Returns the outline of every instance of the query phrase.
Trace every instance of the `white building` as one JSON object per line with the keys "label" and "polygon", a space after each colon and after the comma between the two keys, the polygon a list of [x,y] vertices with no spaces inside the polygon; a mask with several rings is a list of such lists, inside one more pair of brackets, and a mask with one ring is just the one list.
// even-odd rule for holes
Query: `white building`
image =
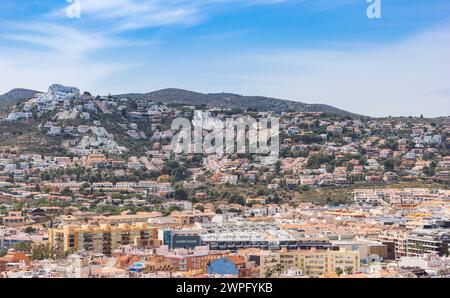
{"label": "white building", "polygon": [[58,126],[52,126],[49,131],[49,134],[52,135],[58,135],[62,133],[62,128]]}
{"label": "white building", "polygon": [[48,92],[38,96],[38,101],[43,102],[62,102],[69,99],[77,98],[81,95],[79,89],[72,87],[66,87],[61,85],[55,84],[54,84],[49,87]]}
{"label": "white building", "polygon": [[173,206],[177,206],[184,210],[192,211],[192,203],[188,201],[170,201],[163,204],[163,207],[168,208],[172,207]]}
{"label": "white building", "polygon": [[27,119],[31,117],[32,115],[31,113],[27,112],[12,112],[14,113],[10,113],[6,119],[8,121],[17,121],[23,119]]}
{"label": "white building", "polygon": [[450,257],[441,257],[437,255],[428,254],[421,257],[405,256],[401,257],[398,265],[401,267],[418,267],[432,274],[439,274],[439,270],[443,268],[450,268]]}
{"label": "white building", "polygon": [[4,226],[0,226],[0,249],[4,247],[4,242],[5,228]]}

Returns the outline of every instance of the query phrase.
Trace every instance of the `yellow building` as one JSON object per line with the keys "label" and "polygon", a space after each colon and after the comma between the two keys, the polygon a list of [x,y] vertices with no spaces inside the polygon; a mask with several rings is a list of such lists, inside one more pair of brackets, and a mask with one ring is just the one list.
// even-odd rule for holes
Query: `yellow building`
{"label": "yellow building", "polygon": [[359,252],[355,251],[349,251],[341,250],[337,251],[329,250],[318,250],[313,249],[309,250],[287,251],[280,251],[280,263],[284,270],[293,269],[299,269],[306,275],[316,277],[325,276],[339,271],[343,272],[352,273],[359,271],[360,265]]}
{"label": "yellow building", "polygon": [[280,254],[276,253],[268,252],[266,252],[265,251],[260,253],[259,257],[260,277],[262,278],[277,277],[283,272],[281,272],[283,268],[280,263]]}
{"label": "yellow building", "polygon": [[53,229],[49,229],[49,240],[52,247],[66,251],[76,251],[83,250],[92,251],[108,255],[112,254],[113,250],[117,249],[123,245],[131,245],[137,247],[153,247],[161,245],[158,239],[158,233],[157,228],[151,227],[145,223],[133,224],[135,225],[121,224],[117,226],[107,225],[94,226],[90,225],[76,226],[65,226],[61,228]]}

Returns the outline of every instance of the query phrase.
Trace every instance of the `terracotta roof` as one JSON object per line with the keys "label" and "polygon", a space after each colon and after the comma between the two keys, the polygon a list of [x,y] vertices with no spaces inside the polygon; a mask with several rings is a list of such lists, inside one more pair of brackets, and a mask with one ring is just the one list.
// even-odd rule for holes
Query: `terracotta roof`
{"label": "terracotta roof", "polygon": [[246,263],[244,257],[234,256],[228,256],[227,258],[233,263],[236,265],[241,265]]}

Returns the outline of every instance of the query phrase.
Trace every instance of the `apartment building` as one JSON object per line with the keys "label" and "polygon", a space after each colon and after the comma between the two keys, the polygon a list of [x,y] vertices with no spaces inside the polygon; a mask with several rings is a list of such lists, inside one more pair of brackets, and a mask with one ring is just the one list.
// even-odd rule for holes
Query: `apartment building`
{"label": "apartment building", "polygon": [[359,238],[360,239],[342,240],[338,240],[332,241],[332,245],[337,248],[342,249],[349,251],[355,251],[359,252],[360,258],[360,262],[364,264],[378,260],[395,259],[394,250],[394,244],[391,245],[392,249],[390,251],[389,248],[388,243],[383,243],[380,241],[375,241],[367,239]]}
{"label": "apartment building", "polygon": [[180,224],[186,225],[193,224],[197,222],[201,222],[205,223],[210,222],[213,217],[214,217],[215,213],[211,212],[200,213],[194,212],[174,212],[170,215],[174,220]]}
{"label": "apartment building", "polygon": [[254,254],[249,254],[249,261],[255,262],[255,264],[259,267],[260,273],[259,277],[261,278],[278,277],[281,273],[280,258],[280,254],[277,252],[263,251],[258,252],[260,253]]}
{"label": "apartment building", "polygon": [[422,256],[425,254],[436,254],[440,256],[445,256],[449,254],[450,234],[447,230],[441,229],[418,229],[412,231],[410,236],[408,236],[407,241],[407,256]]}
{"label": "apartment building", "polygon": [[139,223],[147,223],[149,219],[154,217],[157,216],[157,213],[151,212],[138,212],[135,214],[123,214],[119,215],[103,216],[98,216],[93,218],[102,224],[114,225],[123,224],[129,224],[131,225]]}
{"label": "apartment building", "polygon": [[5,226],[10,227],[15,227],[20,226],[25,224],[26,219],[22,214],[20,211],[10,211],[7,216],[0,217],[0,220]]}
{"label": "apartment building", "polygon": [[408,249],[407,240],[407,233],[400,231],[386,231],[379,235],[378,236],[378,240],[382,242],[383,243],[394,243],[395,257],[396,258],[404,256],[408,255],[407,254],[407,247]]}
{"label": "apartment building", "polygon": [[282,266],[283,270],[294,269],[301,270],[304,274],[309,276],[318,277],[329,274],[334,274],[338,269],[338,268],[344,272],[351,273],[359,272],[360,264],[359,252],[355,251],[339,250],[340,251],[328,250],[317,250],[313,248],[309,250],[287,251],[280,251],[280,263]]}
{"label": "apartment building", "polygon": [[305,250],[312,248],[325,249],[331,248],[331,243],[328,238],[317,235],[306,235],[303,233],[294,233],[281,229],[276,225],[272,223],[253,222],[242,222],[240,223],[202,224],[200,225],[207,233],[201,235],[202,244],[207,246],[212,250],[230,250],[234,251],[240,249],[257,248],[265,250],[278,250],[282,248],[290,250],[304,249]]}
{"label": "apartment building", "polygon": [[140,223],[135,225],[121,224],[117,226],[106,225],[94,226],[90,225],[80,226],[65,226],[61,228],[53,229],[49,229],[49,242],[54,247],[66,251],[72,250],[77,251],[83,250],[90,251],[107,255],[111,255],[114,250],[119,248],[124,245],[132,245],[141,248],[147,248],[156,247],[160,245],[157,228],[152,227],[145,223]]}

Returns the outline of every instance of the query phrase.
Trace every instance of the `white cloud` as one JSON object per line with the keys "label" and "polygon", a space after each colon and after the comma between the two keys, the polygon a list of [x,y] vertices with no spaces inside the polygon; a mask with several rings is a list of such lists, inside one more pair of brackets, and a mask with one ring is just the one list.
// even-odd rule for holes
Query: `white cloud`
{"label": "white cloud", "polygon": [[110,76],[132,68],[135,65],[126,65],[120,64],[99,62],[94,60],[84,60],[60,59],[56,56],[49,53],[43,52],[17,51],[13,54],[10,52],[6,53],[0,49],[0,79],[1,83],[0,94],[15,88],[23,87],[42,91],[46,89],[50,84],[57,83],[73,86],[78,86],[86,90],[94,90],[99,88],[99,83]]}
{"label": "white cloud", "polygon": [[0,33],[0,39],[14,43],[0,48],[0,93],[19,87],[30,88],[40,90],[46,89],[47,86],[55,82],[79,86],[85,88],[95,88],[99,81],[118,72],[137,66],[130,62],[126,63],[122,62],[104,61],[95,56],[100,50],[112,47],[135,45],[137,44],[93,32],[85,31],[65,26],[46,23],[30,23],[26,24],[12,23],[4,23],[3,29],[8,27],[8,33]]}
{"label": "white cloud", "polygon": [[174,57],[168,64],[165,60],[158,65],[153,65],[151,71],[144,69],[136,73],[130,86],[141,91],[150,91],[157,88],[176,87],[191,89],[203,92],[233,92],[242,94],[270,96],[307,102],[328,104],[354,112],[372,116],[406,115],[444,116],[450,111],[450,28],[421,33],[395,43],[366,45],[346,45],[328,50],[318,49],[291,49],[261,50],[255,53],[243,52],[202,55],[194,58]]}
{"label": "white cloud", "polygon": [[[131,59],[100,58],[102,53],[109,53],[105,49],[118,47],[145,46],[152,45],[158,41],[147,41],[122,40],[118,31],[173,25],[193,25],[207,17],[213,8],[223,5],[235,4],[258,5],[278,3],[285,1],[261,0],[254,1],[228,0],[205,0],[201,1],[183,0],[81,0],[82,19],[61,25],[62,18],[66,18],[66,12],[67,4],[45,16],[44,21],[14,22],[0,21],[0,40],[2,44],[0,48],[0,94],[18,86],[43,90],[50,84],[56,82],[94,89],[99,92],[108,92],[107,79],[116,74],[135,67],[141,63],[130,62]],[[100,86],[100,81],[104,83],[104,89]],[[59,21],[55,20],[55,16],[60,17]],[[37,16],[37,20],[43,19]]]}
{"label": "white cloud", "polygon": [[[175,25],[194,25],[206,19],[212,14],[226,7],[250,6],[279,4],[287,2],[303,2],[306,0],[203,0],[199,1],[189,0],[143,0],[139,1],[135,0],[81,0],[81,17],[89,20],[102,21],[110,25],[113,30],[119,31]],[[53,11],[52,15],[62,17],[66,17],[66,6]]]}
{"label": "white cloud", "polygon": [[[0,94],[16,87],[22,87],[42,90],[52,83],[61,83],[76,86],[97,93],[143,92],[168,87],[176,87],[208,92],[233,92],[251,95],[261,95],[328,104],[351,111],[372,116],[423,114],[427,116],[447,115],[450,107],[450,28],[420,33],[395,43],[366,45],[354,44],[332,44],[315,49],[259,49],[255,52],[206,52],[175,55],[146,51],[137,55],[128,53],[116,59],[106,48],[147,45],[152,42],[136,42],[120,39],[114,29],[125,30],[198,21],[212,13],[209,9],[238,2],[242,5],[257,5],[278,3],[279,1],[206,0],[200,4],[185,0],[148,1],[115,0],[84,0],[84,12],[88,18],[97,18],[113,24],[114,28],[106,26],[106,30],[89,31],[78,28],[45,23],[1,24],[0,39],[15,42],[0,48]],[[245,33],[237,31],[199,37],[204,39],[225,38]]]}
{"label": "white cloud", "polygon": [[[155,53],[154,59],[136,59],[146,61],[139,67],[127,59],[103,62],[88,55],[62,58],[59,54],[66,46],[49,51],[22,50],[16,51],[6,49],[0,50],[0,79],[2,91],[16,87],[39,88],[57,82],[73,85],[98,93],[144,92],[169,87],[177,87],[206,92],[233,92],[250,95],[260,95],[327,104],[370,116],[411,115],[439,116],[448,114],[450,107],[450,27],[414,35],[396,43],[367,45],[355,44],[332,45],[333,50],[313,49],[291,49],[261,50],[257,52],[221,53],[184,57],[161,56]],[[113,42],[107,41],[100,45],[96,44],[87,46],[82,52],[88,53]],[[77,33],[68,40],[78,40]]]}
{"label": "white cloud", "polygon": [[257,74],[251,73],[243,79],[253,92],[259,91],[263,93],[330,104],[352,111],[374,116],[399,115],[420,115],[437,116],[446,115],[450,109],[450,94],[444,90],[450,90],[450,27],[446,29],[423,33],[393,44],[385,45],[374,45],[368,48],[361,48],[324,51],[304,50],[296,50],[272,52],[254,56],[254,63],[263,65],[264,70]]}
{"label": "white cloud", "polygon": [[26,44],[44,47],[49,51],[60,57],[60,59],[66,59],[67,57],[80,59],[86,55],[100,49],[121,45],[119,40],[115,40],[99,33],[84,31],[69,27],[47,23],[8,23],[9,27],[8,33],[0,33],[0,39],[21,42]]}

